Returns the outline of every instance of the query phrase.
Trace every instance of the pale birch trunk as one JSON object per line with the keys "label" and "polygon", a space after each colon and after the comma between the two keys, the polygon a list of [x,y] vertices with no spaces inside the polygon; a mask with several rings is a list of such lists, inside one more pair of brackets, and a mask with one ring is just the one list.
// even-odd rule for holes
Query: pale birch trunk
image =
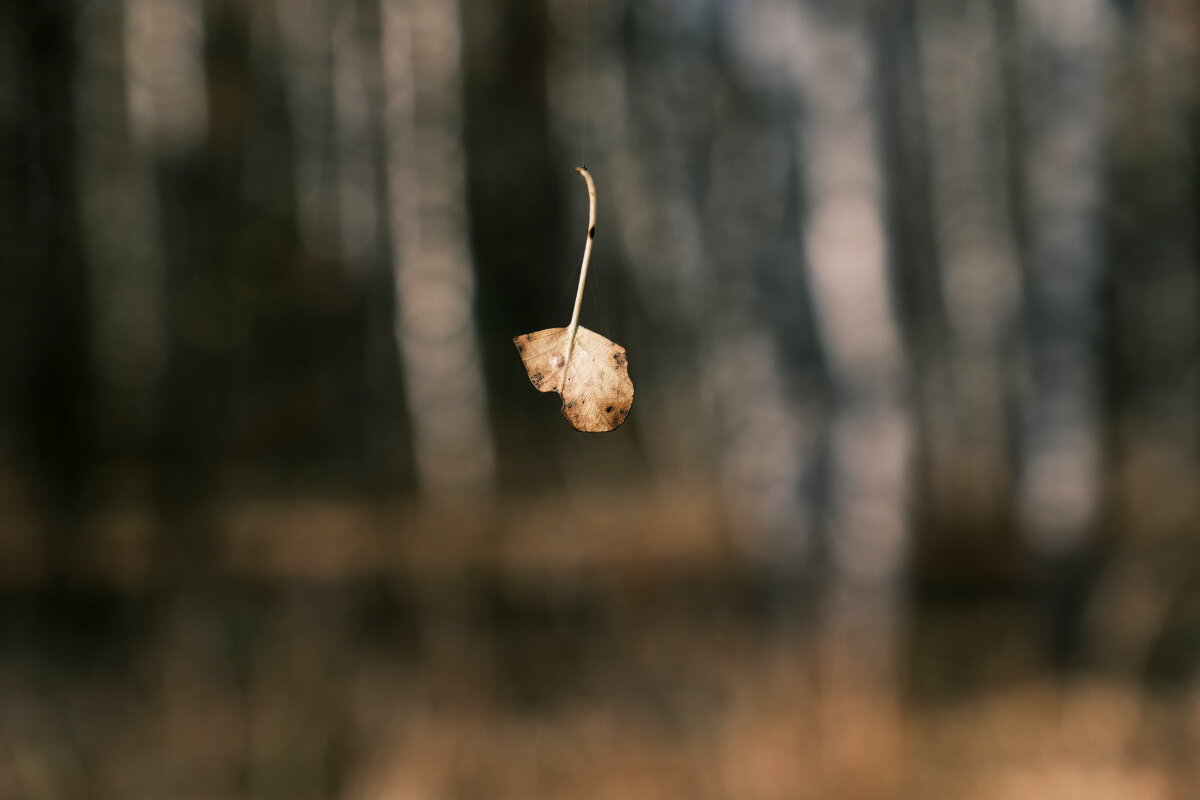
{"label": "pale birch trunk", "polygon": [[466,195],[466,156],[463,143],[462,60],[458,3],[444,0],[382,0],[382,20],[387,188],[396,310],[395,335],[403,371],[412,426],[416,469],[421,492],[429,499],[456,504],[489,495],[494,487],[494,454],[473,313],[475,285],[469,241]]}
{"label": "pale birch trunk", "polygon": [[[759,135],[731,112],[695,118],[704,98],[720,105],[730,92],[704,55],[709,15],[704,3],[669,9],[649,6],[628,10],[640,40],[662,42],[676,55],[665,64],[639,70],[638,60],[620,52],[621,6],[610,2],[592,2],[587,29],[588,64],[582,58],[585,24],[581,5],[562,1],[551,6],[561,41],[548,71],[555,129],[568,152],[582,151],[582,136],[589,138],[588,159],[608,199],[600,227],[613,232],[630,265],[637,300],[653,316],[653,349],[630,356],[654,388],[639,395],[639,430],[648,448],[653,474],[678,482],[702,481],[714,467],[728,506],[736,542],[763,564],[803,562],[811,543],[801,492],[802,477],[812,460],[811,425],[805,426],[804,405],[783,385],[781,361],[771,325],[755,312],[760,305],[759,265],[778,256],[776,239],[751,234],[768,217],[785,227],[787,174],[775,159],[787,160],[786,136]],[[714,182],[702,193],[696,190],[697,170],[711,173]],[[695,159],[715,140],[702,162]]]}
{"label": "pale birch trunk", "polygon": [[[342,255],[340,193],[337,171],[338,133],[335,129],[334,36],[340,34],[344,18],[353,12],[353,2],[333,4],[328,0],[277,0],[274,5],[282,61],[285,68],[287,105],[293,134],[293,195],[298,231],[303,245],[318,256],[331,259]],[[344,58],[338,65],[345,73]]]}
{"label": "pale birch trunk", "polygon": [[906,358],[890,290],[883,159],[879,141],[873,47],[866,7],[855,4],[835,10],[804,2],[787,16],[794,49],[789,65],[804,111],[796,142],[803,159],[803,193],[807,211],[801,221],[818,328],[823,341],[832,392],[828,526],[831,577],[824,608],[821,675],[824,703],[820,720],[827,728],[829,779],[837,787],[870,795],[885,792],[898,770],[898,688],[903,684],[899,650],[906,616],[900,589],[910,547],[909,512],[911,424],[905,397]]}
{"label": "pale birch trunk", "polygon": [[1093,541],[1100,511],[1102,452],[1099,358],[1100,339],[1099,294],[1104,272],[1101,209],[1103,168],[1104,86],[1108,4],[1099,0],[1060,3],[1055,0],[1023,0],[1018,5],[1018,34],[1022,48],[1021,103],[1024,127],[1022,141],[1026,250],[1024,295],[1026,299],[1018,495],[1018,514],[1025,539],[1034,551],[1050,559],[1074,556]]}
{"label": "pale birch trunk", "polygon": [[160,201],[155,182],[156,159],[175,157],[201,143],[207,121],[200,48],[204,27],[198,7],[190,2],[128,0],[123,3],[94,5],[81,32],[82,54],[78,75],[77,118],[90,135],[79,137],[79,163],[84,231],[91,277],[92,358],[115,417],[128,421],[137,436],[151,436],[166,353],[164,265],[158,210]]}
{"label": "pale birch trunk", "polygon": [[333,12],[331,54],[336,159],[335,172],[339,251],[341,259],[353,278],[366,281],[378,250],[380,219],[378,200],[381,185],[377,168],[377,115],[375,105],[380,94],[379,56],[378,41],[367,40],[371,27],[361,0],[348,0],[336,4]]}
{"label": "pale birch trunk", "polygon": [[856,3],[834,8],[811,2],[796,3],[761,0],[747,5],[742,36],[760,55],[764,80],[783,80],[800,108],[793,135],[800,162],[801,228],[814,313],[830,384],[828,494],[825,498],[830,572],[828,590],[821,611],[821,714],[829,790],[869,794],[884,790],[895,777],[897,762],[897,688],[901,683],[899,649],[905,616],[900,586],[910,545],[908,500],[911,427],[905,396],[906,360],[890,291],[882,149],[877,139],[877,95],[873,47],[865,5]]}

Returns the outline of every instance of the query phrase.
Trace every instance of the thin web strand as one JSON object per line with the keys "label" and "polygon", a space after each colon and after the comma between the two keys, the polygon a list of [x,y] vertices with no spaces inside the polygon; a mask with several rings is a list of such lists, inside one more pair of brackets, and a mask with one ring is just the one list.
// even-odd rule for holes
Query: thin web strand
{"label": "thin web strand", "polygon": [[582,119],[581,153],[580,164],[586,167],[588,151],[588,140],[590,124],[590,114],[591,102],[588,96],[590,89],[589,51],[590,47],[590,0],[584,0],[584,15],[583,26],[584,30],[583,45],[583,63],[582,84],[584,96]]}

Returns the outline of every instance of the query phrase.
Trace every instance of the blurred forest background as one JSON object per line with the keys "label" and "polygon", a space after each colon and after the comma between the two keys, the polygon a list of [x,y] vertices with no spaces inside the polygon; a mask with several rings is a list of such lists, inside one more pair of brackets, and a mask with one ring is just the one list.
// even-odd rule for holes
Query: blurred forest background
{"label": "blurred forest background", "polygon": [[[52,0],[0,6],[0,796],[7,798],[1189,798],[1200,780],[1200,4],[1185,0]],[[599,233],[582,323],[626,346],[638,394],[628,423],[610,435],[578,435],[529,383],[510,338],[568,322],[587,217],[580,161],[598,181]]]}

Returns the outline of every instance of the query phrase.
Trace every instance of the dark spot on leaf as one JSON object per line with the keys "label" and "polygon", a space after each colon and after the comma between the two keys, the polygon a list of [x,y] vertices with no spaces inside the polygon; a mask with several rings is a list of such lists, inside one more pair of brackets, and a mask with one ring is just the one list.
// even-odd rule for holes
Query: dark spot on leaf
{"label": "dark spot on leaf", "polygon": [[608,413],[612,412],[613,408],[612,406],[608,406],[607,408],[606,406],[605,412]]}
{"label": "dark spot on leaf", "polygon": [[595,226],[591,226],[593,227],[590,227],[588,233],[589,239],[594,239],[595,237]]}
{"label": "dark spot on leaf", "polygon": [[542,372],[537,372],[531,376],[531,381],[535,387],[540,389],[542,383],[544,379]]}
{"label": "dark spot on leaf", "polygon": [[575,401],[571,401],[567,403],[566,403],[565,407],[569,409],[574,407],[577,403]]}
{"label": "dark spot on leaf", "polygon": [[620,414],[624,415],[628,413],[628,409],[621,409],[620,412]]}
{"label": "dark spot on leaf", "polygon": [[625,354],[621,352],[617,352],[613,354],[614,361],[619,365],[626,364],[626,359]]}
{"label": "dark spot on leaf", "polygon": [[525,337],[527,341],[531,341],[533,337],[533,333],[528,333]]}

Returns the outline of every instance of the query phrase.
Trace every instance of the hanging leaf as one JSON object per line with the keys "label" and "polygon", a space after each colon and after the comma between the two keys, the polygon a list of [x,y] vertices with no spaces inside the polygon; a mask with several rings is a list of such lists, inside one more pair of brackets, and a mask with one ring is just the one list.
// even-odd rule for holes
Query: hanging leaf
{"label": "hanging leaf", "polygon": [[608,432],[620,426],[629,415],[635,390],[629,375],[625,348],[580,325],[577,329],[570,363],[566,364],[563,354],[567,351],[568,328],[553,328],[518,336],[514,340],[533,386],[541,392],[558,392],[563,398],[562,414],[573,427],[583,432]]}
{"label": "hanging leaf", "polygon": [[586,181],[589,194],[589,222],[574,310],[568,327],[547,329],[519,336],[513,339],[535,388],[542,392],[558,392],[563,398],[562,414],[573,427],[583,432],[607,432],[615,429],[625,421],[631,409],[634,393],[632,381],[629,375],[625,348],[578,324],[596,227],[596,194],[594,182],[586,167],[575,168]]}

